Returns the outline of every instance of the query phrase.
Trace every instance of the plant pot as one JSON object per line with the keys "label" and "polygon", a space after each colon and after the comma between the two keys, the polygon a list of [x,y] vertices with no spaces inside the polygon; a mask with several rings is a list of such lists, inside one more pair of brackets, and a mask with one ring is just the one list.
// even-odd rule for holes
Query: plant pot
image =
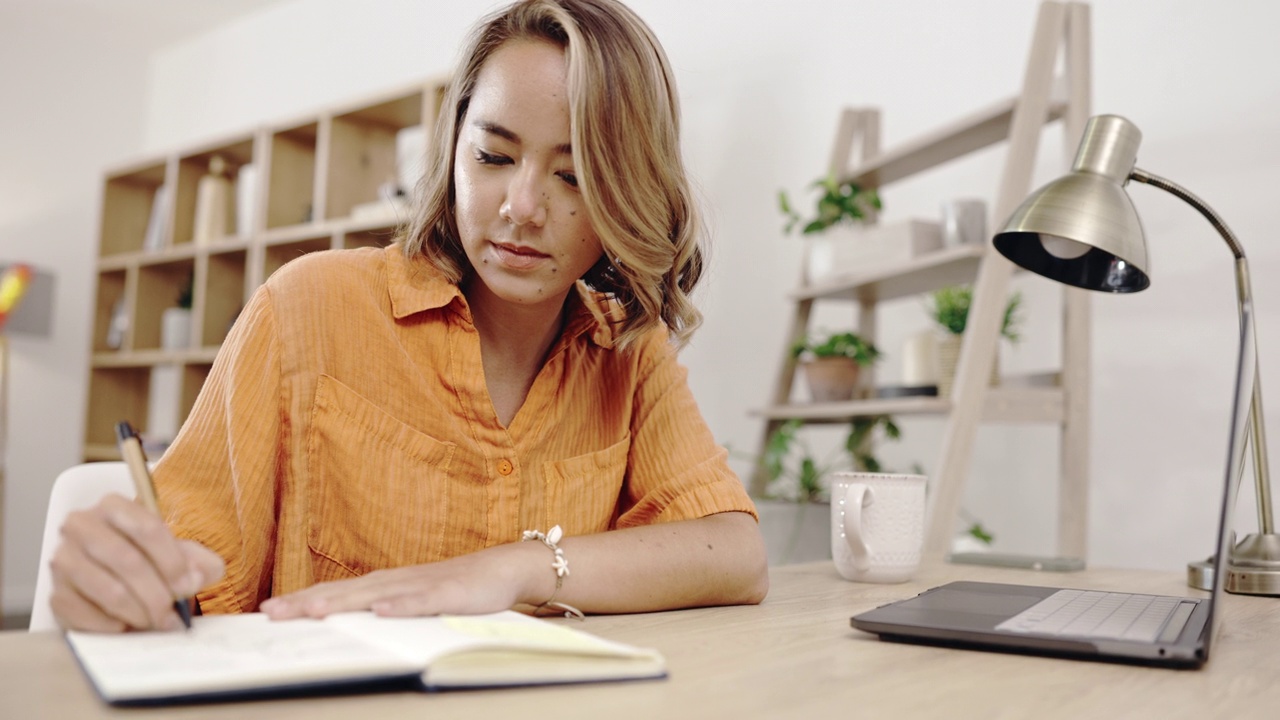
{"label": "plant pot", "polygon": [[[958,334],[947,333],[937,342],[939,379],[938,384],[938,397],[950,397],[953,387],[963,336]],[[998,352],[993,359],[989,385],[994,386],[999,385],[999,357]]]}
{"label": "plant pot", "polygon": [[187,349],[191,344],[192,310],[185,308],[173,307],[163,311],[161,319],[161,347],[166,350],[178,350]]}
{"label": "plant pot", "polygon": [[853,359],[846,357],[819,357],[801,362],[813,402],[834,402],[852,400],[859,376],[859,366]]}
{"label": "plant pot", "polygon": [[754,503],[760,518],[760,529],[763,536],[770,566],[831,559],[830,518],[830,505],[826,502],[804,502],[756,498]]}

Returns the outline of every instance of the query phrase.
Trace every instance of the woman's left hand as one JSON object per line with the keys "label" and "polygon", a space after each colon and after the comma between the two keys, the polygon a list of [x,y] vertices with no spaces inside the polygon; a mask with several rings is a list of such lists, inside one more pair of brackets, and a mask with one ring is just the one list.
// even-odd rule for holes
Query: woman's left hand
{"label": "woman's left hand", "polygon": [[506,610],[522,602],[521,595],[531,578],[526,578],[527,570],[536,566],[549,579],[551,574],[531,556],[546,561],[547,550],[539,544],[516,543],[497,547],[435,563],[375,571],[361,577],[318,584],[300,591],[268,599],[261,604],[260,610],[273,619],[308,617],[316,618],[339,612],[367,610],[386,616],[409,616],[451,614],[481,614]]}

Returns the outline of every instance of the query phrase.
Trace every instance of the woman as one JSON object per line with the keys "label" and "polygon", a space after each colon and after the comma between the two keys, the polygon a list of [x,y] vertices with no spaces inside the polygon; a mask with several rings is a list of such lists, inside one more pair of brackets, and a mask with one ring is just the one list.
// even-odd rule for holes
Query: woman
{"label": "woman", "polygon": [[279,619],[367,608],[386,615],[490,612],[513,607],[607,613],[761,601],[767,590],[765,556],[752,505],[697,410],[673,350],[700,321],[688,298],[701,273],[699,229],[679,155],[677,95],[663,50],[644,23],[616,0],[526,0],[489,17],[475,31],[447,95],[414,221],[404,241],[388,248],[316,253],[285,266],[256,292],[224,345],[193,411],[155,473],[165,524],[118,496],[68,519],[54,564],[53,611],[65,627],[110,631],[180,626],[172,598],[194,595],[202,612],[262,611]]}

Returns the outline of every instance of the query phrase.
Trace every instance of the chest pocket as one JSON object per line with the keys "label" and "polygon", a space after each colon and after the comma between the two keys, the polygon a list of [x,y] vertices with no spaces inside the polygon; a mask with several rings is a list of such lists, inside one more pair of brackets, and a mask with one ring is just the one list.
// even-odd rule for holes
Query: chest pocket
{"label": "chest pocket", "polygon": [[426,436],[375,405],[335,379],[321,375],[316,391],[308,440],[308,468],[312,483],[308,516],[308,538],[317,583],[360,575],[372,570],[434,561],[441,558],[449,503],[448,469],[456,446]]}
{"label": "chest pocket", "polygon": [[626,474],[630,443],[629,434],[621,441],[599,451],[563,460],[544,463],[546,511],[543,528],[560,525],[567,535],[579,535],[600,532],[610,529],[618,511],[619,500]]}

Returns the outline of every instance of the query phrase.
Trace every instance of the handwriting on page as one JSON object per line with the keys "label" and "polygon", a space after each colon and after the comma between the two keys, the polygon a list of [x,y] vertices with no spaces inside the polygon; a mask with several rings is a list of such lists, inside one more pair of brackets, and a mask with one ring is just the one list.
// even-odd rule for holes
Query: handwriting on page
{"label": "handwriting on page", "polygon": [[358,666],[367,661],[385,665],[388,657],[386,652],[318,621],[300,620],[273,622],[261,616],[241,615],[237,616],[207,616],[199,618],[190,632],[158,633],[134,633],[119,635],[76,634],[76,646],[91,657],[111,659],[97,667],[99,671],[117,678],[165,680],[196,676],[243,677],[287,667],[303,670],[339,666]]}
{"label": "handwriting on page", "polygon": [[321,624],[301,621],[267,624],[251,633],[223,628],[196,627],[191,633],[152,633],[135,635],[137,642],[128,646],[131,651],[117,659],[132,662],[133,671],[142,673],[160,672],[178,662],[189,671],[200,671],[204,665],[213,668],[241,667],[247,669],[263,665],[274,666],[282,662],[294,663],[300,660],[323,658],[344,659],[367,652],[367,646],[356,639],[333,631]]}

